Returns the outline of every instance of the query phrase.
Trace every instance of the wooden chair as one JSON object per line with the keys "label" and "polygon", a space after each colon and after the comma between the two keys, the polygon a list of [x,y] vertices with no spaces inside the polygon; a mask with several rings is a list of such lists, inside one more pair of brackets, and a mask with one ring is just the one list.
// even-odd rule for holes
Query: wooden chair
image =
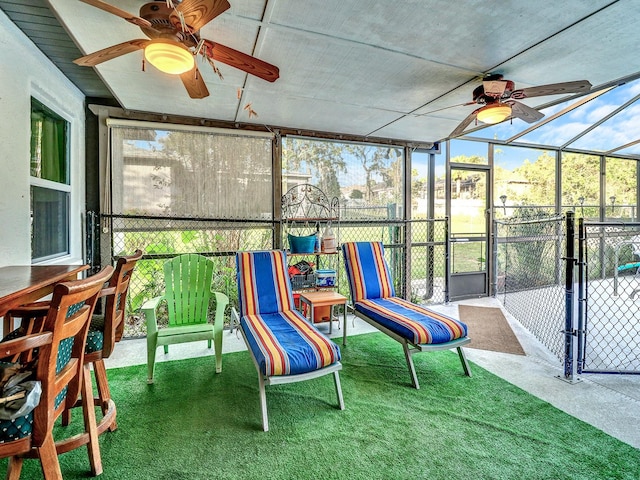
{"label": "wooden chair", "polygon": [[[213,262],[204,256],[196,254],[182,254],[168,261],[164,265],[165,294],[145,302],[141,309],[145,315],[147,327],[147,353],[148,383],[153,383],[157,346],[164,345],[164,353],[168,354],[168,345],[203,340],[207,340],[209,349],[213,340],[215,344],[216,374],[222,371],[222,335],[225,309],[229,302],[228,297],[222,293],[211,291],[214,266]],[[166,302],[168,317],[168,327],[159,329],[156,311],[162,301]],[[210,302],[213,296],[216,301],[214,325],[208,322]]]}
{"label": "wooden chair", "polygon": [[339,375],[341,368],[339,347],[310,323],[295,309],[291,285],[286,269],[286,254],[282,251],[263,251],[261,252],[237,252],[236,257],[240,314],[233,309],[232,314],[234,321],[238,322],[244,339],[258,373],[263,430],[269,429],[266,399],[265,385],[289,383],[313,379],[333,373],[339,409],[344,410],[344,404]]}
{"label": "wooden chair", "polygon": [[419,385],[412,357],[414,353],[440,350],[457,349],[465,374],[471,377],[471,372],[462,347],[471,342],[467,335],[467,326],[462,322],[396,296],[391,278],[390,271],[384,256],[384,250],[381,242],[347,242],[342,245],[344,261],[349,284],[354,314],[400,343],[403,347],[413,386],[419,390]]}
{"label": "wooden chair", "polygon": [[[0,358],[16,361],[38,347],[36,377],[41,383],[42,391],[39,403],[32,413],[32,424],[28,435],[0,443],[0,457],[10,457],[7,479],[19,479],[24,458],[39,458],[45,479],[62,479],[53,433],[53,424],[65,409],[76,403],[78,396],[82,394],[85,429],[91,440],[87,443],[92,475],[103,473],[97,434],[95,412],[93,407],[89,367],[84,364],[84,348],[91,316],[95,307],[100,291],[113,273],[113,267],[109,266],[87,279],[60,283],[54,287],[53,296],[42,325],[42,332],[28,335],[0,343]],[[28,424],[30,420],[22,418]]]}
{"label": "wooden chair", "polygon": [[[84,364],[92,365],[97,389],[97,397],[94,397],[94,405],[101,408],[103,416],[97,426],[98,434],[102,433],[106,430],[114,431],[117,427],[116,418],[116,406],[111,397],[104,360],[110,357],[116,344],[122,337],[124,326],[124,317],[126,306],[126,301],[130,280],[137,261],[141,259],[143,254],[142,250],[138,250],[131,256],[120,257],[117,262],[114,273],[109,281],[108,287],[102,290],[100,296],[106,298],[104,314],[94,314],[91,320],[85,349]],[[59,453],[76,448],[80,446],[69,441],[62,441],[57,444]],[[68,425],[70,421],[71,409],[66,409],[63,414],[62,421],[63,425]],[[75,406],[81,406],[81,402],[77,402]]]}

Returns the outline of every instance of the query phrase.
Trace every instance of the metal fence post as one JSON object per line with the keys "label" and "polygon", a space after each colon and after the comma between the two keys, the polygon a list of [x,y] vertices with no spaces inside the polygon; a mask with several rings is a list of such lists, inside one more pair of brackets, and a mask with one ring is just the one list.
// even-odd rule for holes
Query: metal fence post
{"label": "metal fence post", "polygon": [[498,222],[494,218],[493,222],[492,239],[492,264],[491,293],[492,297],[497,298],[498,282]]}
{"label": "metal fence post", "polygon": [[450,245],[449,230],[450,218],[445,216],[445,275],[444,299],[444,303],[448,306],[450,299]]}
{"label": "metal fence post", "polygon": [[575,376],[574,353],[573,355],[574,341],[573,317],[574,309],[574,266],[575,262],[574,253],[574,245],[575,225],[574,212],[570,211],[566,213],[566,235],[565,278],[565,331],[564,329],[565,341],[564,376],[565,380],[573,381]]}
{"label": "metal fence post", "polygon": [[577,338],[577,356],[576,367],[578,375],[582,373],[584,362],[584,345],[585,323],[586,290],[585,265],[586,267],[585,249],[586,235],[584,223],[584,218],[579,218],[578,223],[578,301]]}

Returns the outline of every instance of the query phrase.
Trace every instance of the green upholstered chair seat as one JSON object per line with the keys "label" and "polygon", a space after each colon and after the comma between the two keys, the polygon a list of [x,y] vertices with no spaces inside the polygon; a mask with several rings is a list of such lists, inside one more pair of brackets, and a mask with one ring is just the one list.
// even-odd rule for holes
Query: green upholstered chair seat
{"label": "green upholstered chair seat", "polygon": [[[31,411],[23,416],[12,419],[0,419],[0,443],[11,442],[25,437],[31,434],[33,427],[33,411]],[[5,367],[15,366],[19,364],[0,361],[0,366]],[[3,341],[7,341],[10,340],[9,336],[17,330],[15,330],[7,335]],[[14,338],[17,338],[21,335],[15,335]]]}
{"label": "green upholstered chair seat", "polygon": [[2,338],[2,342],[12,340],[24,336],[25,334],[24,330],[20,328],[16,328],[16,329],[9,332],[6,336]]}
{"label": "green upholstered chair seat", "polygon": [[0,419],[0,443],[11,442],[28,436],[31,434],[33,427],[33,410],[26,415],[14,419],[8,420]]}
{"label": "green upholstered chair seat", "polygon": [[105,322],[104,315],[95,315],[92,317],[85,348],[85,354],[88,354],[102,350],[104,345],[104,334]]}

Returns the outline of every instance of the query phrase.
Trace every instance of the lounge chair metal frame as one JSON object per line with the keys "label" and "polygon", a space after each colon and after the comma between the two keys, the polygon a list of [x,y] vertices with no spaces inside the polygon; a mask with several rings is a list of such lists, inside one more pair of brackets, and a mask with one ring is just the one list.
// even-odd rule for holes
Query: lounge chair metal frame
{"label": "lounge chair metal frame", "polygon": [[259,392],[263,430],[267,432],[269,428],[265,386],[305,381],[333,374],[339,408],[345,410],[339,374],[341,368],[339,347],[306,319],[294,306],[291,283],[287,273],[286,252],[279,250],[237,252],[236,259],[239,300],[239,312],[233,307],[231,315],[232,325],[238,325],[259,377]]}
{"label": "lounge chair metal frame", "polygon": [[[356,309],[351,275],[355,275],[348,265],[349,259],[347,254],[344,252],[343,256],[348,277],[352,303],[349,307],[355,315],[402,345],[413,387],[417,389],[420,388],[412,356],[413,354],[423,352],[429,352],[456,349],[466,376],[472,377],[469,365],[462,347],[470,343],[471,339],[466,336],[448,341],[437,343],[414,343],[410,339],[395,332],[380,323],[373,318]],[[388,275],[388,268],[384,260],[380,268],[387,270],[384,274]],[[393,288],[390,286],[391,294],[389,298],[398,298],[393,293]],[[355,244],[360,243],[380,243],[378,242],[355,242]],[[343,344],[346,344],[346,337],[343,337]],[[347,248],[347,244],[343,244],[343,250]],[[383,251],[381,243],[379,251]],[[380,274],[380,279],[386,275]]]}
{"label": "lounge chair metal frame", "polygon": [[472,377],[470,368],[464,352],[461,347],[465,346],[471,342],[470,338],[466,337],[439,344],[415,344],[411,343],[405,338],[388,329],[369,317],[357,311],[351,306],[354,315],[361,319],[398,342],[402,345],[405,357],[411,378],[412,384],[416,389],[420,388],[412,356],[415,353],[448,350],[456,348],[466,376]]}
{"label": "lounge chair metal frame", "polygon": [[261,373],[259,363],[254,355],[244,331],[240,326],[240,322],[239,315],[235,308],[232,308],[231,316],[232,322],[240,331],[244,340],[258,374],[260,403],[261,407],[263,430],[268,431],[269,427],[267,406],[266,399],[266,385],[274,385],[298,382],[318,378],[333,373],[338,402],[340,410],[344,410],[345,408],[340,379],[338,373],[342,368],[342,364],[337,362],[324,368],[300,374],[288,375],[268,376]]}

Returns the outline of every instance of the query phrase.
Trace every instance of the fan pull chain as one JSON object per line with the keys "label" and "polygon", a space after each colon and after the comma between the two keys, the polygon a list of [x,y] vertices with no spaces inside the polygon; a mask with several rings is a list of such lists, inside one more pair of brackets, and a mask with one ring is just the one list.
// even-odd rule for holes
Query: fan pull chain
{"label": "fan pull chain", "polygon": [[223,82],[224,79],[222,74],[215,64],[213,60],[208,56],[206,56],[207,61],[208,61],[212,68],[215,73],[219,76],[220,80],[222,80]]}
{"label": "fan pull chain", "polygon": [[146,70],[146,64],[144,56],[143,55],[142,62],[142,71],[145,72]]}
{"label": "fan pull chain", "polygon": [[178,16],[180,21],[181,27],[183,32],[187,31],[187,28],[183,13],[181,11],[177,11]]}
{"label": "fan pull chain", "polygon": [[[205,41],[204,39],[200,39],[196,47],[194,54],[194,56],[199,54],[202,50],[204,46]],[[204,56],[204,53],[203,54]]]}

